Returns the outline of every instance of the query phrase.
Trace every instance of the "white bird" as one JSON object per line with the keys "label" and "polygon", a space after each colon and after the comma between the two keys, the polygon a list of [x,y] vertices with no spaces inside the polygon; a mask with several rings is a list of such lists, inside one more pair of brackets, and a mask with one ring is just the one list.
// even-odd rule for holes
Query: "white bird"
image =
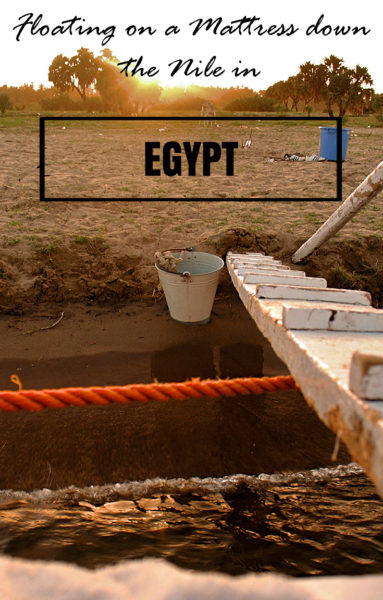
{"label": "white bird", "polygon": [[250,137],[244,142],[242,147],[246,149],[251,147],[252,141],[252,129],[250,132]]}

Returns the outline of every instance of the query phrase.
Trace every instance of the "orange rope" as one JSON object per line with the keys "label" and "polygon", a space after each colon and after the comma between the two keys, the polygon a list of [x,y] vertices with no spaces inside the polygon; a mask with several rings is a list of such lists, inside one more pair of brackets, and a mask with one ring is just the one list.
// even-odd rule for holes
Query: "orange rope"
{"label": "orange rope", "polygon": [[69,388],[36,390],[0,391],[0,410],[11,411],[23,410],[38,411],[47,408],[63,408],[68,406],[105,405],[113,403],[145,402],[150,400],[165,401],[171,399],[183,400],[189,398],[218,397],[222,396],[229,397],[240,395],[261,394],[268,391],[288,390],[299,389],[291,376],[280,376],[269,378],[243,378],[219,380],[204,380],[194,379],[190,381],[178,383],[165,383],[135,384],[123,386],[94,387],[86,388]]}

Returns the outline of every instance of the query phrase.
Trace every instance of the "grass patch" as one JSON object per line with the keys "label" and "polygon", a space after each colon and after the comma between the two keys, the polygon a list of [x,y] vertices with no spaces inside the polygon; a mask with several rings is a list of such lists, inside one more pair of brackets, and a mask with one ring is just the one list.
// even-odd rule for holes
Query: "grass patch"
{"label": "grass patch", "polygon": [[314,212],[306,212],[308,213],[304,213],[304,217],[305,221],[311,224],[315,225],[319,225],[322,221],[322,219],[318,213]]}
{"label": "grass patch", "polygon": [[82,244],[86,245],[90,243],[90,238],[86,236],[82,236],[80,235],[81,236],[76,236],[74,241],[78,244]]}
{"label": "grass patch", "polygon": [[[378,235],[370,235],[367,241],[368,245],[368,249],[373,251],[379,249],[382,245],[383,237]],[[380,229],[381,227],[383,230],[383,223],[382,221]]]}
{"label": "grass patch", "polygon": [[[39,116],[51,117],[56,116],[77,117],[122,116],[114,113],[90,113],[86,111],[45,111],[40,113],[32,111],[11,111],[0,117],[0,129],[22,128],[24,130],[36,130],[39,126]],[[139,129],[144,131],[153,130],[153,126],[158,126],[157,122],[129,121],[93,121],[54,121],[47,123],[47,129],[67,128],[96,130],[129,129]],[[307,116],[304,112],[264,113],[244,112],[235,114],[243,117],[243,121],[249,125],[248,118],[263,116],[279,117],[281,121],[256,121],[251,125],[260,129],[274,126],[286,128],[307,127],[317,128],[320,121],[286,121],[285,117],[300,116]],[[347,115],[347,127],[354,128],[383,127],[383,115],[376,114],[356,117]],[[315,113],[314,116],[323,118],[322,126],[334,126],[334,122],[329,120],[328,115],[323,113]],[[239,128],[242,121],[226,121],[225,127]],[[216,128],[201,128],[205,136],[209,134],[214,135]],[[229,116],[234,113],[220,111],[220,116]],[[199,116],[196,111],[189,111],[187,116]],[[168,130],[173,128],[170,122],[166,126]],[[168,116],[161,111],[157,112],[163,116]],[[172,116],[177,116],[178,112],[172,112]],[[223,123],[219,123],[222,128]]]}
{"label": "grass patch", "polygon": [[11,247],[16,245],[20,242],[20,238],[16,237],[13,237],[9,238],[5,238],[4,242],[4,246],[7,247]]}
{"label": "grass patch", "polygon": [[334,287],[350,289],[364,289],[369,288],[366,276],[364,276],[355,271],[349,271],[338,263],[331,271],[330,275],[331,281],[331,286],[334,285]]}
{"label": "grass patch", "polygon": [[94,237],[90,237],[82,235],[79,235],[74,238],[74,243],[85,246],[93,251],[106,249],[108,247],[103,237],[99,236]]}
{"label": "grass patch", "polygon": [[34,243],[34,248],[37,253],[44,255],[50,255],[54,253],[58,248],[57,242],[52,241],[44,244],[37,242]]}

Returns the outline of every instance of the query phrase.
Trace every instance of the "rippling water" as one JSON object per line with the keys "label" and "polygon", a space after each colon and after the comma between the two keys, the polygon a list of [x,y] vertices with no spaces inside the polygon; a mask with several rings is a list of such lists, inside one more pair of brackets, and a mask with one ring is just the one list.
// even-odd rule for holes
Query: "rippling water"
{"label": "rippling water", "polygon": [[0,551],[18,557],[72,562],[89,567],[108,565],[127,559],[147,557],[161,557],[185,568],[221,571],[233,574],[270,571],[297,576],[306,575],[375,573],[383,571],[383,504],[359,467],[352,464],[332,469],[321,469],[288,475],[261,475],[257,477],[239,475],[217,479],[198,479],[152,480],[79,489],[72,487],[57,491],[46,489],[30,493],[7,491],[0,492]]}

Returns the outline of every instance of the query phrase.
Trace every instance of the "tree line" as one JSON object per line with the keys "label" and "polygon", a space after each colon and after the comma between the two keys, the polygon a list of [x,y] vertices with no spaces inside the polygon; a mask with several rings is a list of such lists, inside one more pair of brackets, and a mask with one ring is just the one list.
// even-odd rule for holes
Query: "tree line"
{"label": "tree line", "polygon": [[335,116],[335,110],[338,109],[338,116],[344,116],[348,110],[354,115],[360,115],[373,110],[374,90],[372,86],[373,82],[367,68],[358,65],[353,69],[346,67],[342,58],[331,55],[320,64],[314,64],[309,61],[301,65],[298,74],[290,77],[285,81],[279,81],[268,88],[263,94],[267,97],[278,99],[287,109],[291,101],[290,110],[297,110],[300,101],[306,110],[310,112],[311,103],[323,103],[330,117]]}
{"label": "tree line", "polygon": [[117,57],[106,47],[97,58],[89,49],[81,48],[70,58],[61,54],[56,56],[49,67],[48,78],[54,87],[46,88],[41,85],[36,91],[31,84],[16,88],[0,87],[0,110],[2,114],[12,106],[18,110],[37,105],[44,110],[87,110],[91,112],[104,112],[122,114],[140,114],[150,109],[161,109],[169,111],[200,110],[202,103],[207,100],[212,101],[220,110],[263,112],[306,111],[310,116],[314,105],[317,112],[327,112],[332,118],[336,112],[343,117],[347,112],[357,115],[373,112],[383,112],[383,94],[375,94],[372,79],[367,68],[357,65],[352,69],[346,66],[343,59],[330,54],[321,64],[305,63],[301,65],[298,73],[258,93],[246,87],[204,87],[198,85],[163,87],[157,82],[143,80],[136,76],[126,77],[121,75]]}

